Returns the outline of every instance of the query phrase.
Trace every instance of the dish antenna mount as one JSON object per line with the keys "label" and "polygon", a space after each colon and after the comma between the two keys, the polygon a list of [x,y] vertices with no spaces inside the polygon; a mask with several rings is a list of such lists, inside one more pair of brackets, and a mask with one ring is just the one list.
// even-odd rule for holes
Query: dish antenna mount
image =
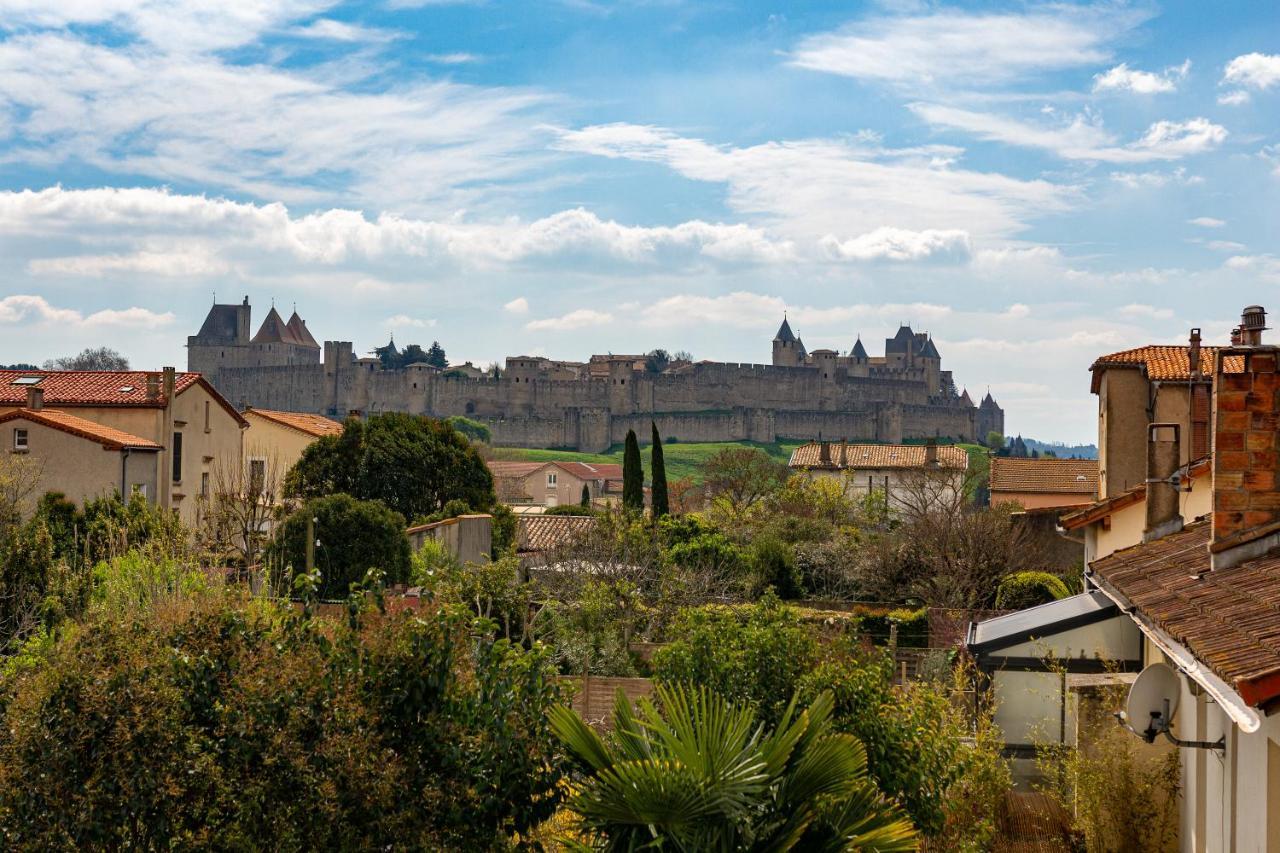
{"label": "dish antenna mount", "polygon": [[[1178,747],[1220,750],[1225,751],[1225,736],[1214,742],[1202,741],[1187,741],[1176,738],[1170,729],[1178,704],[1181,686],[1179,674],[1165,663],[1155,663],[1145,668],[1131,686],[1127,703],[1126,711],[1114,714],[1120,724],[1148,743],[1152,743],[1159,734]],[[1146,728],[1140,731],[1133,726],[1145,724]]]}

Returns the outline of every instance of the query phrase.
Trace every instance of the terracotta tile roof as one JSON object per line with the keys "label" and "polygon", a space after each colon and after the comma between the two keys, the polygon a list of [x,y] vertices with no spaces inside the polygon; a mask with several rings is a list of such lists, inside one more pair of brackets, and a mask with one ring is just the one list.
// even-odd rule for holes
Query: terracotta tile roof
{"label": "terracotta tile roof", "polygon": [[623,465],[613,463],[594,463],[556,461],[552,463],[564,471],[584,480],[621,480],[623,476]]}
{"label": "terracotta tile roof", "polygon": [[[822,444],[818,442],[812,442],[796,448],[791,455],[788,466],[795,468],[846,470],[898,468],[924,468],[926,445],[844,444],[837,442],[828,443],[830,461],[824,462],[821,457]],[[961,448],[950,445],[937,446],[937,457],[940,467],[965,470],[969,465],[968,454]]]}
{"label": "terracotta tile roof", "polygon": [[[1074,530],[1103,519],[1117,511],[1145,500],[1146,492],[1146,484],[1140,484],[1125,491],[1076,510],[1060,517],[1059,522],[1065,530]],[[1210,457],[1203,457],[1191,462],[1185,469],[1189,478],[1194,479],[1210,473]]]}
{"label": "terracotta tile roof", "polygon": [[537,462],[502,460],[488,460],[487,465],[493,477],[498,478],[521,478],[529,476],[542,468],[549,463],[543,462]]}
{"label": "terracotta tile roof", "polygon": [[[1191,377],[1187,345],[1150,345],[1100,356],[1090,368],[1093,374],[1092,391],[1098,393],[1101,375],[1105,369],[1115,367],[1144,369],[1148,378],[1153,381],[1189,381]],[[1201,348],[1201,374],[1206,382],[1213,376],[1215,355],[1219,347],[1207,346]],[[1242,356],[1228,356],[1224,365],[1226,373],[1239,373],[1244,369]]]}
{"label": "terracotta tile roof", "polygon": [[1091,495],[1096,494],[1098,489],[1098,460],[1078,459],[996,457],[990,459],[990,488],[992,492],[1016,492]]}
{"label": "terracotta tile roof", "polygon": [[524,552],[543,552],[567,544],[588,531],[597,523],[593,517],[537,514],[517,516],[518,532],[517,536],[518,550]]}
{"label": "terracotta tile roof", "polygon": [[343,430],[343,425],[335,420],[319,415],[303,413],[279,411],[255,408],[246,409],[245,415],[255,415],[298,431],[316,437],[341,434]]}
{"label": "terracotta tile roof", "polygon": [[149,440],[81,418],[63,411],[51,409],[34,410],[25,408],[20,408],[0,415],[0,423],[16,420],[26,420],[102,444],[105,449],[119,450],[123,449],[155,451],[162,449],[158,444]]}
{"label": "terracotta tile roof", "polygon": [[[93,408],[108,407],[164,408],[166,401],[162,394],[152,398],[147,397],[147,371],[42,371],[0,370],[0,407],[26,405],[27,389],[33,385],[44,390],[44,406],[68,408],[81,407]],[[200,373],[178,372],[175,377],[175,395],[179,395],[196,386],[202,386],[242,427],[248,424],[236,409]],[[37,378],[38,382],[32,383],[24,380]]]}
{"label": "terracotta tile roof", "polygon": [[1138,611],[1139,615],[1175,639],[1229,684],[1251,705],[1261,705],[1280,694],[1280,554],[1273,554],[1226,569],[1211,570],[1208,546],[1211,536],[1211,523],[1203,519],[1187,526],[1184,531],[1116,552],[1091,564],[1089,572],[1108,594],[1121,598]]}

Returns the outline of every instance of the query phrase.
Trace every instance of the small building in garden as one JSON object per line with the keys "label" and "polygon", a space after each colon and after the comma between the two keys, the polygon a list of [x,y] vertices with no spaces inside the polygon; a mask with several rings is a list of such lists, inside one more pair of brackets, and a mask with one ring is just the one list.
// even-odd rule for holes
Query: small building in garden
{"label": "small building in garden", "polygon": [[792,453],[788,465],[792,472],[817,480],[837,481],[848,496],[858,499],[877,494],[885,499],[890,509],[927,508],[931,505],[952,506],[963,497],[970,463],[968,453],[962,448],[951,445],[939,445],[931,441],[923,444],[852,444],[844,442],[816,441],[799,446]]}
{"label": "small building in garden", "polygon": [[554,460],[541,462],[530,461],[491,460],[487,463],[495,482],[495,489],[500,500],[513,506],[532,506],[545,508],[581,504],[584,487],[587,491],[591,506],[620,503],[623,477],[621,464]]}
{"label": "small building in garden", "polygon": [[1024,509],[1031,510],[1085,506],[1096,501],[1098,488],[1098,460],[1079,459],[1035,458],[994,456],[990,460],[990,502],[993,506],[1005,503],[1017,503]]}

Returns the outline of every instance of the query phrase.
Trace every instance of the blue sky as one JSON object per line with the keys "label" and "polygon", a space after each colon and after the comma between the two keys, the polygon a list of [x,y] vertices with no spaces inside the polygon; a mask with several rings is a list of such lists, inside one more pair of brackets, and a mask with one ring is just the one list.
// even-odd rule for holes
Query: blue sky
{"label": "blue sky", "polygon": [[101,343],[123,350],[139,367],[186,361],[182,346],[212,302],[251,297],[257,322],[271,304],[297,307],[318,339],[352,339],[360,351],[386,341],[441,341],[453,359],[485,363],[523,352],[563,358],[664,347],[718,360],[764,361],[784,308],[808,346],[848,349],[860,333],[874,354],[902,320],[931,333],[960,385],[994,394],[1006,408],[1008,429],[1047,440],[1092,440],[1097,419],[1086,368],[1098,354],[1145,343],[1183,341],[1191,325],[1222,341],[1245,303],[1272,304],[1280,276],[1280,10],[1265,3],[1070,4],[803,3],[562,0],[555,2],[204,0],[0,0],[0,362],[37,361]]}

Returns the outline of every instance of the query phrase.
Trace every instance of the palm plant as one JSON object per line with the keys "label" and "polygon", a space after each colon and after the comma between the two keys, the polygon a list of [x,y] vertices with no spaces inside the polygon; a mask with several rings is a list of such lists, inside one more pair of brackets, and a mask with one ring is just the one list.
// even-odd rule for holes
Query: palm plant
{"label": "palm plant", "polygon": [[568,806],[579,816],[583,842],[568,842],[574,849],[614,851],[662,850],[667,851],[909,851],[917,848],[918,836],[905,814],[882,797],[867,774],[865,750],[856,737],[832,731],[833,696],[824,691],[808,709],[797,711],[794,698],[776,728],[768,733],[750,704],[736,704],[703,687],[664,685],[657,687],[658,704],[642,699],[636,713],[620,691],[614,703],[614,731],[606,741],[569,709],[559,705],[551,711],[552,728],[567,747],[578,771]]}

